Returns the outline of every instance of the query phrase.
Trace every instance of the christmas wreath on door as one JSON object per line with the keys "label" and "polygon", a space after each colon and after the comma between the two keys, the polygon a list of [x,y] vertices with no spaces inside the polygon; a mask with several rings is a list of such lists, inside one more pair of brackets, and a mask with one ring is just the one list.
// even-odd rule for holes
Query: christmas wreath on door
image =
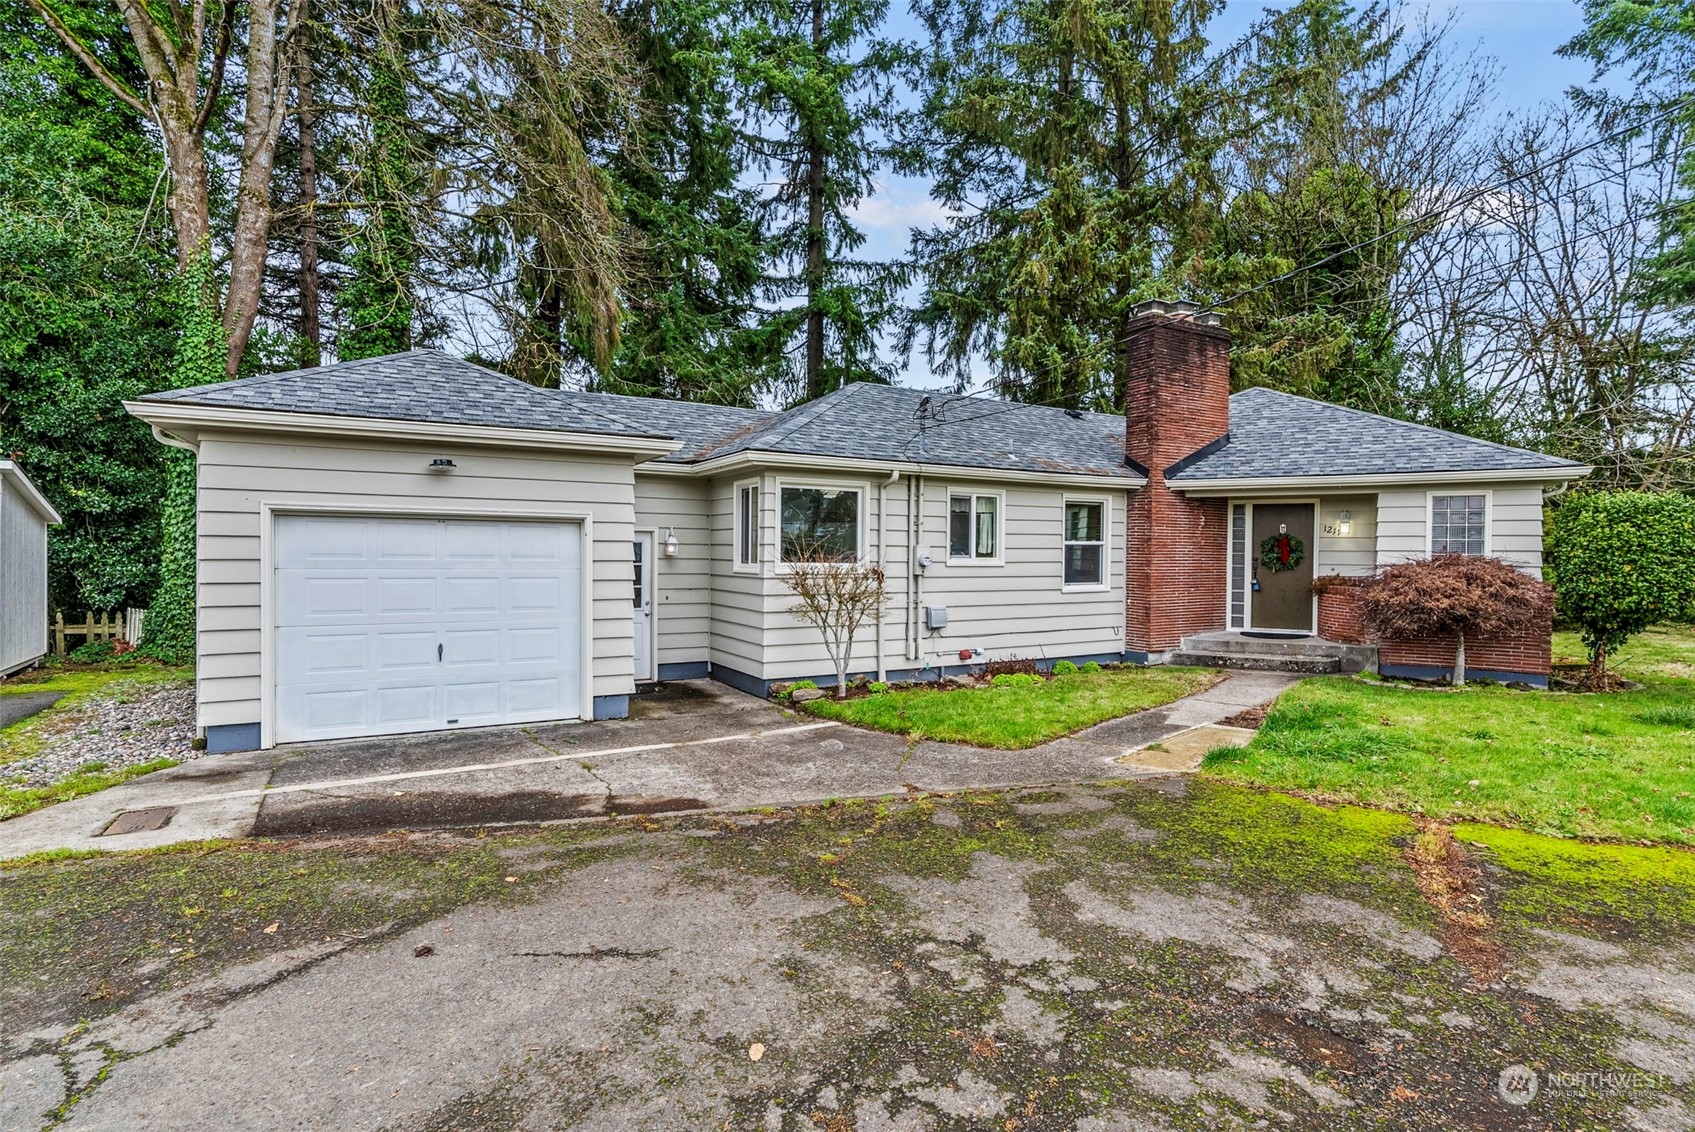
{"label": "christmas wreath on door", "polygon": [[1260,565],[1268,571],[1275,573],[1297,568],[1304,560],[1304,544],[1302,540],[1286,532],[1265,537],[1260,544]]}

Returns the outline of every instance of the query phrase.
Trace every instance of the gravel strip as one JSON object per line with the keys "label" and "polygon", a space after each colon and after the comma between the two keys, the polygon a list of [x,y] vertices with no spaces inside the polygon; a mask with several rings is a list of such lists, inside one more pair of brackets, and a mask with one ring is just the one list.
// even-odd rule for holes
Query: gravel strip
{"label": "gravel strip", "polygon": [[102,763],[107,771],[138,765],[165,757],[185,762],[203,753],[192,748],[195,728],[195,702],[192,684],[149,691],[125,702],[115,697],[94,697],[71,710],[42,718],[39,733],[47,745],[39,754],[0,766],[0,782],[33,787],[50,785],[72,775],[77,769],[91,763]]}

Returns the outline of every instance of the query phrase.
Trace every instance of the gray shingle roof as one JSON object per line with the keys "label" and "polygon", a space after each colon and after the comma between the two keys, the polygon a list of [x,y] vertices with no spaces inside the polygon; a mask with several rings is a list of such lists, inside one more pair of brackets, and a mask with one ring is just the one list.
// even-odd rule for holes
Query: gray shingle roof
{"label": "gray shingle roof", "polygon": [[[318,414],[678,439],[684,446],[663,460],[688,464],[745,452],[1139,479],[1125,461],[1123,418],[861,383],[782,413],[655,399],[543,389],[432,350],[412,352],[152,394],[143,401]],[[1169,478],[1175,485],[1239,479],[1538,470],[1570,474],[1580,464],[1258,387],[1231,396],[1231,435],[1218,449],[1194,459]],[[920,440],[916,411],[927,394],[937,415]]]}
{"label": "gray shingle roof", "polygon": [[684,441],[684,447],[662,459],[667,462],[693,462],[744,433],[779,417],[778,413],[736,407],[653,398],[595,393],[569,392],[560,395],[589,406],[601,409],[631,423],[643,432],[669,436]]}
{"label": "gray shingle roof", "polygon": [[1231,430],[1223,447],[1188,464],[1168,480],[1175,484],[1246,478],[1270,478],[1360,475],[1402,475],[1442,472],[1496,472],[1544,469],[1561,474],[1583,467],[1574,462],[1264,388],[1251,388],[1231,396]]}
{"label": "gray shingle roof", "polygon": [[[744,451],[795,454],[989,469],[1141,478],[1125,464],[1123,417],[1086,413],[1074,417],[1060,409],[997,402],[983,398],[928,394],[921,390],[859,382],[782,414],[706,455],[718,457]],[[926,395],[940,416],[920,437],[916,413]]]}
{"label": "gray shingle roof", "polygon": [[404,353],[156,393],[140,400],[271,411],[620,435],[670,435],[669,430],[654,432],[616,416],[607,406],[559,395],[477,365],[426,349]]}

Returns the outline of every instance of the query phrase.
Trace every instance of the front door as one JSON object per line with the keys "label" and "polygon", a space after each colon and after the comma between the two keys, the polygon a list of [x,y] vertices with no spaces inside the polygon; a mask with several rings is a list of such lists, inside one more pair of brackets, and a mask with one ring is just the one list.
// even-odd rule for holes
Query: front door
{"label": "front door", "polygon": [[632,613],[634,656],[634,679],[639,682],[654,681],[653,643],[654,537],[651,532],[636,533],[633,543],[633,590]]}
{"label": "front door", "polygon": [[1314,600],[1311,589],[1314,573],[1316,504],[1255,503],[1252,508],[1252,534],[1247,549],[1252,587],[1251,625],[1255,629],[1289,630],[1312,633]]}

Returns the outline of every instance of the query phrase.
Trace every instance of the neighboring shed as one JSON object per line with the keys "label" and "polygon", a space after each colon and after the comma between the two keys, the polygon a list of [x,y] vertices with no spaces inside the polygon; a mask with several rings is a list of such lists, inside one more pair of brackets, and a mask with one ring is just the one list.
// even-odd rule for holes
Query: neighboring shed
{"label": "neighboring shed", "polygon": [[61,523],[60,515],[11,460],[0,458],[0,676],[16,671],[38,661],[48,650],[47,527]]}

